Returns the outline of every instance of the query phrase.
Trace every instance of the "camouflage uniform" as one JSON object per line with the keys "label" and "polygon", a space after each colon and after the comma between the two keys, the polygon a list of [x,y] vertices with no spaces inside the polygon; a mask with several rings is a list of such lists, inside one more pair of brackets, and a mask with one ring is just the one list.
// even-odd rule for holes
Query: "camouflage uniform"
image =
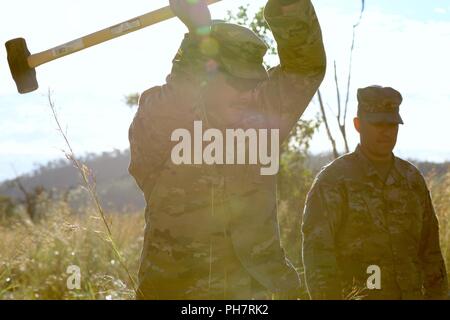
{"label": "camouflage uniform", "polygon": [[[174,165],[169,157],[174,144],[170,138],[174,129],[183,128],[192,131],[194,120],[202,120],[204,129],[208,129],[208,121],[201,97],[202,83],[208,76],[208,70],[218,64],[230,73],[241,72],[251,60],[244,53],[259,54],[259,69],[265,51],[248,41],[234,44],[223,40],[219,36],[234,37],[224,23],[214,36],[219,46],[219,55],[211,59],[211,52],[218,51],[204,46],[186,36],[174,61],[173,69],[165,85],[148,90],[142,94],[137,113],[130,128],[131,161],[129,170],[144,193],[147,202],[145,236],[139,275],[140,298],[153,299],[232,299],[271,298],[273,293],[290,294],[299,290],[299,278],[280,246],[277,221],[276,200],[276,176],[260,176],[260,165]],[[248,111],[239,128],[280,128],[280,140],[284,140],[309,103],[323,78],[325,70],[325,57],[320,28],[311,1],[301,0],[301,10],[292,16],[282,16],[278,1],[272,0],[267,5],[265,15],[278,44],[281,64],[266,74],[265,70],[250,74],[249,78],[263,79],[256,88],[242,92],[240,102]],[[234,60],[242,66],[237,70],[222,60],[222,56],[233,57],[234,46],[241,48]],[[244,79],[247,74],[235,75]]]}
{"label": "camouflage uniform", "polygon": [[[302,229],[303,235],[303,260],[308,291],[312,299],[332,299],[353,298],[376,299],[434,299],[446,297],[448,288],[446,270],[440,248],[438,223],[424,178],[413,165],[394,156],[392,165],[385,180],[358,146],[355,152],[342,156],[324,168],[318,175],[308,195],[304,213]],[[403,123],[397,110],[402,99],[398,92],[391,88],[369,87],[358,91],[359,108],[358,115],[366,117],[369,121]],[[381,289],[369,290],[366,283],[369,277],[368,266],[377,265],[381,272]]]}

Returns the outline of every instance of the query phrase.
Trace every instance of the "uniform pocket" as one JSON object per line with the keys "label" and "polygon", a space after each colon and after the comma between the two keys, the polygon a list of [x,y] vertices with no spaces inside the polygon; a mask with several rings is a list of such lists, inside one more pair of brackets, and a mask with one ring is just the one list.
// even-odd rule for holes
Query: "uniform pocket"
{"label": "uniform pocket", "polygon": [[348,231],[352,233],[352,235],[355,231],[359,235],[363,235],[367,232],[371,230],[374,223],[374,218],[370,207],[371,203],[373,205],[371,197],[372,192],[369,187],[362,183],[355,183],[353,180],[351,183],[347,183],[347,197],[346,220]]}

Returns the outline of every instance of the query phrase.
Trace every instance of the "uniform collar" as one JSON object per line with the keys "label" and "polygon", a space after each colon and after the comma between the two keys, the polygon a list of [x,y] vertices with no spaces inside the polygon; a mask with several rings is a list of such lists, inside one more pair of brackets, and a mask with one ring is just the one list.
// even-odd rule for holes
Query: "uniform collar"
{"label": "uniform collar", "polygon": [[361,145],[360,147],[359,143],[354,152],[357,156],[359,161],[358,161],[363,170],[363,171],[365,175],[370,177],[374,176],[378,176],[378,173],[370,161],[364,154],[361,149]]}
{"label": "uniform collar", "polygon": [[[381,181],[381,178],[377,171],[369,159],[364,154],[361,149],[361,145],[360,147],[359,143],[354,152],[359,160],[358,162],[362,168],[365,175],[370,177],[377,176]],[[400,182],[401,179],[406,177],[403,168],[401,164],[401,160],[393,154],[394,163],[392,168],[386,180],[386,184],[391,184],[395,182],[395,181]]]}

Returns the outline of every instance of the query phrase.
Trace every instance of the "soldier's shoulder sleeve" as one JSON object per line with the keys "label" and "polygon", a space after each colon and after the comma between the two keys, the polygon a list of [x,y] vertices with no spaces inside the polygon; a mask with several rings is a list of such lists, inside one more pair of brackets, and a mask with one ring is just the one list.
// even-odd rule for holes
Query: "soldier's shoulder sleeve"
{"label": "soldier's shoulder sleeve", "polygon": [[186,34],[177,53],[172,61],[173,65],[170,75],[166,79],[166,83],[161,86],[156,86],[143,92],[139,100],[138,109],[129,130],[129,136],[131,159],[129,167],[129,171],[144,192],[149,193],[154,185],[157,176],[168,157],[172,146],[171,135],[175,129],[191,127],[195,118],[195,105],[199,98],[199,94],[204,73],[204,56],[199,48],[199,40],[193,38]]}
{"label": "soldier's shoulder sleeve", "polygon": [[194,120],[195,116],[193,108],[195,98],[189,94],[191,91],[185,81],[175,81],[170,75],[166,84],[149,89],[142,94],[139,100],[138,109],[129,128],[128,136],[130,145],[130,153],[131,157],[129,167],[129,173],[135,178],[136,182],[141,189],[148,196],[153,188],[162,167],[169,157],[171,149],[174,144],[171,139],[172,133],[179,128],[190,128]]}
{"label": "soldier's shoulder sleeve", "polygon": [[342,181],[348,176],[349,172],[354,165],[352,159],[351,155],[344,155],[334,160],[328,164],[323,167],[316,176],[316,180],[321,181],[325,184],[336,185],[341,185]]}
{"label": "soldier's shoulder sleeve", "polygon": [[154,87],[142,93],[139,99],[138,109],[129,128],[128,135],[130,146],[130,157],[131,157],[128,169],[130,173],[134,178],[139,187],[144,191],[149,189],[150,181],[153,183],[155,182],[154,176],[156,172],[155,167],[156,162],[160,165],[165,157],[163,152],[156,153],[152,152],[153,146],[151,136],[155,135],[155,131],[154,125],[150,122],[153,120],[152,113],[152,102],[156,100],[160,91],[160,87]]}
{"label": "soldier's shoulder sleeve", "polygon": [[406,160],[398,158],[396,158],[396,160],[398,164],[399,169],[403,175],[407,179],[410,186],[423,188],[424,187],[426,188],[425,178],[424,177],[418,168],[412,163]]}
{"label": "soldier's shoulder sleeve", "polygon": [[345,199],[344,193],[337,174],[333,165],[328,165],[318,174],[308,195],[304,211],[302,226],[303,242],[303,262],[308,291],[312,299],[342,299],[342,294],[340,280],[338,276],[338,271],[335,247],[335,237],[340,226],[342,218]]}
{"label": "soldier's shoulder sleeve", "polygon": [[[308,193],[304,213],[304,228],[308,228],[308,225],[312,225],[319,220],[314,217],[324,216],[332,227],[333,232],[338,229],[341,220],[343,215],[343,209],[345,205],[346,195],[346,190],[343,182],[344,180],[343,173],[345,167],[342,161],[338,159],[323,167],[316,177],[309,192]],[[311,218],[311,222],[307,220]]]}

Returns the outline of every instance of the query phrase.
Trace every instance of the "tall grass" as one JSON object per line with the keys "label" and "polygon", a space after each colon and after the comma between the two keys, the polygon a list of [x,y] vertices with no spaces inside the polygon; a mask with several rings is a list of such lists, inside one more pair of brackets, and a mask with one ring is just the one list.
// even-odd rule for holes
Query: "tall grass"
{"label": "tall grass", "polygon": [[[65,203],[54,202],[47,206],[45,215],[39,222],[34,224],[19,212],[14,219],[9,219],[8,225],[0,225],[0,299],[134,299],[135,292],[133,286],[128,279],[127,272],[120,265],[114,250],[108,242],[103,226],[94,209],[90,209],[84,215],[74,215]],[[138,266],[139,256],[143,241],[143,214],[111,214],[108,218],[117,248],[126,262],[131,273],[136,274]],[[66,269],[72,265],[79,266],[81,273],[81,288],[70,290],[67,285],[68,274]]]}
{"label": "tall grass", "polygon": [[449,274],[450,264],[450,166],[444,176],[439,176],[435,174],[430,174],[427,179],[433,202],[440,226],[440,240],[442,252],[446,261],[447,271]]}
{"label": "tall grass", "polygon": [[[81,217],[71,214],[67,202],[49,202],[41,194],[38,205],[40,209],[39,220],[17,220],[12,223],[10,219],[0,221],[9,227],[2,226],[0,232],[0,240],[5,237],[0,246],[0,297],[33,299],[98,298],[114,299],[134,297],[138,290],[134,275],[129,266],[130,263],[136,265],[138,256],[137,251],[142,238],[134,239],[129,235],[136,232],[142,224],[129,226],[123,220],[136,222],[136,214],[133,219],[126,215],[108,217],[101,205],[96,190],[95,178],[87,167],[76,158],[68,138],[61,125],[49,89],[48,102],[58,129],[65,143],[66,148],[65,155],[80,173],[85,189],[92,200],[92,208]],[[82,287],[72,288],[67,278],[73,275],[74,266],[81,272],[76,277],[85,279]],[[117,236],[113,235],[113,221],[117,222]],[[124,272],[128,284],[122,281]],[[128,253],[131,258],[131,262],[126,261]]]}
{"label": "tall grass", "polygon": [[51,93],[50,88],[48,91],[48,103],[59,132],[64,140],[66,146],[69,150],[64,151],[66,158],[71,161],[80,174],[86,190],[92,201],[98,215],[103,224],[105,231],[105,240],[111,247],[120,265],[126,273],[135,293],[138,293],[138,287],[135,279],[129,270],[128,266],[116,244],[114,237],[113,237],[111,228],[107,219],[96,190],[96,182],[95,177],[87,166],[78,160],[74,152],[66,133],[63,129],[57,114],[55,105]]}
{"label": "tall grass", "polygon": [[[33,224],[26,216],[25,209],[19,208],[13,217],[0,223],[0,299],[133,299],[135,295],[133,285],[129,280],[127,273],[120,265],[114,250],[108,242],[103,223],[99,217],[95,207],[88,209],[83,215],[78,215],[71,211],[67,203],[60,201],[50,201],[44,197],[40,200],[41,220]],[[131,213],[127,214],[105,214],[117,247],[120,252],[131,274],[135,276],[138,270],[139,258],[143,242],[144,213]],[[450,266],[450,169],[445,176],[431,176],[427,178],[440,224],[441,243],[447,266]],[[81,271],[81,288],[70,290],[66,285],[69,274],[65,272],[70,265],[77,265]],[[281,232],[284,240],[290,238],[289,232],[299,232],[298,227],[281,223]],[[300,252],[300,242],[283,241],[287,252]]]}

